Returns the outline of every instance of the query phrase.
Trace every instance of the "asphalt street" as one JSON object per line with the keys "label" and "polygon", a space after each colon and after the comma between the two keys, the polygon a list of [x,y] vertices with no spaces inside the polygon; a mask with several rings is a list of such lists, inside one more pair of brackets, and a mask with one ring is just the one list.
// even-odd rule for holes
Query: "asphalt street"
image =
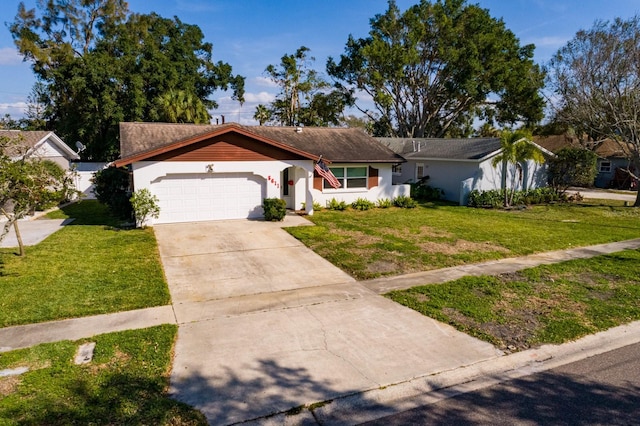
{"label": "asphalt street", "polygon": [[635,344],[540,373],[534,374],[442,400],[438,402],[366,423],[366,425],[533,425],[539,424],[572,425],[636,425],[640,423],[640,344]]}

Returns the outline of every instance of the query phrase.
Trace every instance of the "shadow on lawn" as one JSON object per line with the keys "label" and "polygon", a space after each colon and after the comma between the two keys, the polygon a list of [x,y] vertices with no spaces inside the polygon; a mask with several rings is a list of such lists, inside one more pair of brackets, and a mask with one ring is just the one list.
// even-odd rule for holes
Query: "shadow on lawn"
{"label": "shadow on lawn", "polygon": [[114,216],[107,207],[96,200],[83,200],[59,208],[66,217],[76,219],[68,225],[70,226],[79,225],[99,225],[124,229],[128,229],[132,227],[130,223],[128,225],[127,220]]}
{"label": "shadow on lawn", "polygon": [[27,396],[22,398],[10,408],[0,411],[0,424],[3,419],[26,425],[70,425],[74,424],[113,425],[139,425],[143,424],[154,425],[207,425],[206,421],[201,413],[184,404],[167,397],[164,391],[164,380],[160,379],[155,380],[116,372],[96,386],[80,378],[68,382],[65,387],[66,395],[63,399],[58,395],[51,396],[46,393],[41,394],[35,403]]}

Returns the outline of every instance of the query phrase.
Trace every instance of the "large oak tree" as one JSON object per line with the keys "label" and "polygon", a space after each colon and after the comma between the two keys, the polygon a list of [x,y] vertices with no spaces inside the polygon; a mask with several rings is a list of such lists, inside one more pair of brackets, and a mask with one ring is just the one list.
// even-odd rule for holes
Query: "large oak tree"
{"label": "large oak tree", "polygon": [[34,73],[44,88],[39,100],[45,104],[44,115],[48,127],[67,140],[83,142],[88,148],[81,154],[88,160],[112,160],[119,155],[118,123],[122,121],[157,121],[196,122],[209,120],[207,109],[217,105],[210,97],[217,89],[233,90],[234,98],[243,101],[244,78],[233,75],[230,64],[212,60],[212,44],[203,41],[203,34],[199,27],[181,22],[178,18],[168,19],[155,14],[143,15],[130,13],[124,0],[39,0],[37,9],[28,9],[20,2],[18,13],[10,27],[15,43],[25,60],[31,62]]}
{"label": "large oak tree", "polygon": [[355,89],[363,91],[373,100],[379,116],[387,123],[386,133],[402,137],[439,137],[463,133],[469,122],[478,117],[499,124],[534,124],[543,118],[544,101],[540,93],[544,80],[543,72],[532,60],[534,45],[520,46],[519,41],[505,26],[502,20],[492,18],[487,10],[475,5],[467,5],[464,0],[439,0],[433,3],[423,0],[403,12],[390,0],[387,12],[374,16],[368,37],[357,39],[350,35],[344,53],[337,62],[330,57],[327,65],[328,73],[339,81],[344,90]]}
{"label": "large oak tree", "polygon": [[[548,66],[548,74],[549,86],[555,93],[556,120],[572,127],[578,135],[585,135],[595,141],[609,138],[618,142],[622,151],[627,154],[629,162],[628,173],[637,181],[640,177],[640,16],[635,16],[627,20],[618,18],[612,22],[597,21],[591,29],[579,31],[572,40],[555,54]],[[640,191],[634,205],[640,208]]]}

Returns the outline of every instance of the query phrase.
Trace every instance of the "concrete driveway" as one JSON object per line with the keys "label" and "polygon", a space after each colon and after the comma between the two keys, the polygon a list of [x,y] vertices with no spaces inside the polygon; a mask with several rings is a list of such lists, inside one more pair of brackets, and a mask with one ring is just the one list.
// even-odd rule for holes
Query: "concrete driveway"
{"label": "concrete driveway", "polygon": [[[283,230],[278,223],[240,220],[154,226],[179,325],[179,331],[171,380],[171,392],[174,397],[203,411],[211,424],[227,424],[245,421],[343,395],[352,394],[483,361],[500,355],[492,345],[473,338],[375,294],[305,247]],[[286,224],[300,224],[305,219],[288,217]]]}

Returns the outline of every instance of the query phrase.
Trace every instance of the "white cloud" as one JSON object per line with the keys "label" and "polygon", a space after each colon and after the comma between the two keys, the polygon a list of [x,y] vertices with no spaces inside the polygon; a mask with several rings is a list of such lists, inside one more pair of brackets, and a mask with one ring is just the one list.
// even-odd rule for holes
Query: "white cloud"
{"label": "white cloud", "polygon": [[257,86],[262,87],[274,87],[272,88],[278,87],[276,83],[271,79],[263,76],[259,76],[252,79],[253,83]]}
{"label": "white cloud", "polygon": [[4,116],[5,114],[9,114],[12,118],[17,119],[24,117],[26,111],[29,105],[25,102],[21,101],[20,102],[6,103],[0,103],[0,115]]}
{"label": "white cloud", "polygon": [[0,49],[0,65],[6,66],[9,65],[18,65],[22,63],[22,58],[18,53],[17,49],[10,47],[4,47]]}
{"label": "white cloud", "polygon": [[253,104],[266,104],[272,102],[275,98],[274,94],[262,91],[258,93],[245,93],[244,97],[246,103]]}

